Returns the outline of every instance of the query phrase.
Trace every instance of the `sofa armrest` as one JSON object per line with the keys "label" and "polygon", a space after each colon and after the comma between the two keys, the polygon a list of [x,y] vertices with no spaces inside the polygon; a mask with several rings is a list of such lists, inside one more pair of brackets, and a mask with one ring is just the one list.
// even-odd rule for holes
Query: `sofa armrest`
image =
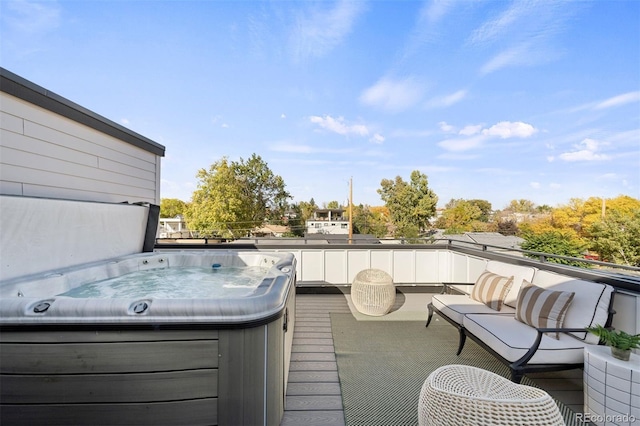
{"label": "sofa armrest", "polygon": [[456,293],[467,294],[469,294],[461,290],[456,289],[454,286],[472,286],[476,283],[462,282],[442,282],[443,288],[441,294],[451,294],[452,291],[455,291]]}
{"label": "sofa armrest", "polygon": [[526,364],[535,354],[538,349],[542,339],[543,333],[556,332],[570,333],[573,332],[587,332],[586,328],[536,328],[537,334],[536,338],[533,344],[529,349],[526,354],[510,365],[515,366],[520,366]]}

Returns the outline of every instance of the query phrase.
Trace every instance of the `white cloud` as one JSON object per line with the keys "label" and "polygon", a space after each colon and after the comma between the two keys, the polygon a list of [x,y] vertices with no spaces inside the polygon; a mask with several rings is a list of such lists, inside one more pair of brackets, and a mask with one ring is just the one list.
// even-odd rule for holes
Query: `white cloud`
{"label": "white cloud", "polygon": [[497,136],[504,139],[515,137],[524,138],[529,137],[536,133],[538,130],[531,125],[523,122],[512,122],[504,121],[496,124],[489,128],[482,131],[483,134],[489,136]]}
{"label": "white cloud", "polygon": [[440,128],[443,132],[447,132],[447,133],[455,131],[455,127],[443,121],[438,123]]}
{"label": "white cloud", "polygon": [[454,4],[454,2],[450,0],[434,0],[434,1],[426,3],[421,12],[421,17],[425,19],[430,23],[434,23],[440,20],[447,14]]}
{"label": "white cloud", "polygon": [[426,106],[432,108],[439,108],[448,107],[455,104],[459,102],[465,98],[467,94],[467,90],[460,90],[451,94],[444,96],[431,99],[427,102]]}
{"label": "white cloud", "polygon": [[596,153],[600,150],[601,143],[595,140],[587,138],[578,144],[574,146],[574,151],[563,153],[558,156],[561,160],[569,162],[588,161],[605,161],[610,159],[609,155]]}
{"label": "white cloud", "polygon": [[129,125],[130,123],[129,119],[125,118],[121,118],[120,121],[121,124],[125,126]]}
{"label": "white cloud", "polygon": [[459,134],[467,136],[470,136],[476,134],[480,132],[482,128],[482,125],[467,125],[459,131]]}
{"label": "white cloud", "polygon": [[[515,138],[525,138],[530,136],[539,131],[531,125],[521,122],[514,122],[502,121],[486,129],[482,129],[481,125],[469,125],[463,128],[458,134],[462,135],[463,137],[444,140],[438,143],[439,146],[449,151],[464,151],[480,147],[486,141],[494,137],[498,137],[502,139]],[[441,129],[446,128],[450,130],[455,128],[444,122],[440,122]]]}
{"label": "white cloud", "polygon": [[322,117],[318,116],[313,116],[309,117],[310,122],[316,124],[322,128],[341,135],[354,135],[363,137],[369,135],[369,130],[365,125],[359,124],[347,124],[343,117],[334,118],[328,115]]}
{"label": "white cloud", "polygon": [[619,106],[631,103],[640,101],[640,91],[633,91],[611,97],[607,99],[595,102],[591,102],[579,105],[575,107],[571,108],[566,111],[573,113],[582,111],[587,110],[601,110]]}
{"label": "white cloud", "polygon": [[640,101],[640,91],[634,91],[615,96],[600,102],[593,107],[597,110],[609,108]]}
{"label": "white cloud", "polygon": [[539,182],[530,182],[530,187],[534,188],[535,189],[539,189],[541,186]]}
{"label": "white cloud", "polygon": [[524,65],[530,65],[534,63],[533,57],[535,56],[531,50],[529,43],[521,43],[521,44],[511,47],[500,52],[483,65],[480,70],[481,74],[485,75],[506,67]]}
{"label": "white cloud", "polygon": [[481,69],[481,74],[487,74],[509,66],[534,65],[550,61],[558,56],[552,39],[557,34],[565,30],[572,15],[578,11],[581,6],[569,7],[564,2],[553,0],[530,0],[532,1],[495,2],[498,11],[501,5],[508,5],[505,9],[490,18],[474,31],[467,42],[477,47],[487,47],[498,46],[502,50],[493,56]]}
{"label": "white cloud", "polygon": [[340,44],[350,32],[356,20],[364,10],[364,3],[343,0],[337,2],[332,9],[320,11],[316,9],[306,15],[301,15],[296,22],[295,28],[290,37],[290,43],[293,49],[294,59],[298,61],[311,57],[321,57]]}
{"label": "white cloud", "polygon": [[375,133],[369,140],[371,142],[377,144],[382,144],[385,140],[385,138],[381,135],[379,133]]}
{"label": "white cloud", "polygon": [[286,116],[283,112],[280,117],[280,118],[285,119],[286,119]]}
{"label": "white cloud", "polygon": [[365,90],[360,97],[360,102],[366,105],[380,108],[392,112],[398,112],[406,109],[416,104],[421,98],[424,90],[423,86],[414,79],[410,77],[402,80],[393,80],[389,78],[383,78],[370,87]]}

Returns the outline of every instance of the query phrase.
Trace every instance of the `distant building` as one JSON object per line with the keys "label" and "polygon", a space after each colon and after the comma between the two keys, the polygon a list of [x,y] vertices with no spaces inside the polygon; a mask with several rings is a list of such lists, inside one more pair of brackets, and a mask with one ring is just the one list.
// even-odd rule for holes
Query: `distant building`
{"label": "distant building", "polygon": [[251,235],[254,237],[283,237],[285,233],[289,232],[291,230],[288,226],[268,224],[265,224],[260,227],[256,228],[251,231]]}
{"label": "distant building", "polygon": [[314,212],[314,217],[306,221],[306,235],[319,234],[348,235],[350,230],[349,218],[344,215],[345,209],[319,209]]}
{"label": "distant building", "polygon": [[192,233],[188,229],[186,223],[181,215],[176,216],[178,217],[172,218],[159,218],[159,224],[157,236],[159,238],[188,238],[192,237]]}

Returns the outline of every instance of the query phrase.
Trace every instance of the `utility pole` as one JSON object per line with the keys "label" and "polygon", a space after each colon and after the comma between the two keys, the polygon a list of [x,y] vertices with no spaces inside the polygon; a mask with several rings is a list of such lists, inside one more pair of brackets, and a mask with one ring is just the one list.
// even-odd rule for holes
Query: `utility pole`
{"label": "utility pole", "polygon": [[353,198],[352,190],[353,186],[352,181],[352,176],[350,179],[350,183],[349,204],[349,244],[352,244],[353,228]]}

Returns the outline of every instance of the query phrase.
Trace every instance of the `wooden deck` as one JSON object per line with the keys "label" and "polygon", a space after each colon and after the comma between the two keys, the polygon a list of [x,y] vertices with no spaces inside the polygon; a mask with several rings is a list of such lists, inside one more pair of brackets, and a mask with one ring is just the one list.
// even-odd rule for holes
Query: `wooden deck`
{"label": "wooden deck", "polygon": [[[314,426],[318,425],[329,426],[345,426],[341,392],[334,349],[330,318],[330,312],[349,313],[350,309],[344,294],[297,294],[296,299],[296,319],[289,378],[284,415],[280,426]],[[542,373],[527,375],[551,395],[561,401],[575,412],[583,412],[582,369],[564,372]]]}
{"label": "wooden deck", "polygon": [[330,312],[350,313],[350,311],[344,295],[330,294],[297,294],[296,299],[296,319],[288,385],[282,426],[316,425],[335,426],[345,425],[344,414],[330,320]]}

